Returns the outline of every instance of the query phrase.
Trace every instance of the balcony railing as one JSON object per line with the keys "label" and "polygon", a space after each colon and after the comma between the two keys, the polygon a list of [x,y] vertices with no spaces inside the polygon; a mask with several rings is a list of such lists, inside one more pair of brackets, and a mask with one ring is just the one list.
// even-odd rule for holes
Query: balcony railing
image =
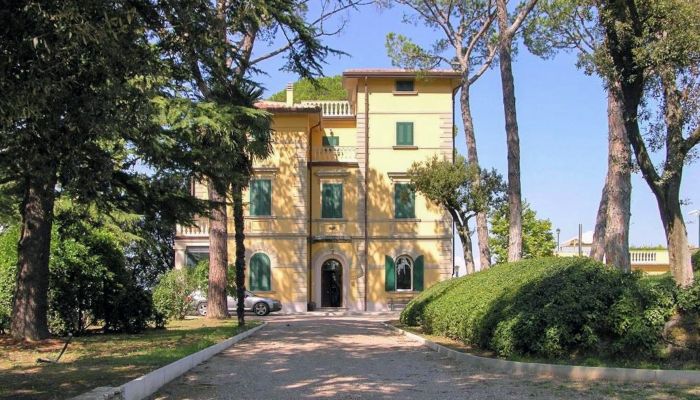
{"label": "balcony railing", "polygon": [[321,107],[323,117],[351,117],[355,115],[350,102],[346,101],[302,101],[301,103],[304,105],[310,105],[317,106]]}
{"label": "balcony railing", "polygon": [[200,217],[195,220],[195,225],[191,226],[185,226],[177,224],[176,228],[176,236],[189,237],[209,237],[209,219],[205,217]]}
{"label": "balcony railing", "polygon": [[631,250],[630,255],[631,263],[641,265],[645,264],[650,265],[667,265],[670,263],[668,250],[664,249],[660,249],[658,250]]}
{"label": "balcony railing", "polygon": [[312,161],[326,161],[349,162],[357,162],[356,153],[356,147],[352,146],[323,146],[321,147],[314,147],[312,150]]}

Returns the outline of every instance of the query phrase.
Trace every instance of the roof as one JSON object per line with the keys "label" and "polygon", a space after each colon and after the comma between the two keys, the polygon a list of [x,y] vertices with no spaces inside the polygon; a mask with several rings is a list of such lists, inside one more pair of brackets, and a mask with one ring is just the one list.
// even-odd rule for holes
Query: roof
{"label": "roof", "polygon": [[437,78],[459,78],[463,75],[460,72],[448,69],[419,70],[395,68],[365,68],[361,69],[348,69],[343,72],[343,77],[347,78],[371,76],[374,77],[413,77],[417,76]]}
{"label": "roof", "polygon": [[288,105],[284,102],[263,100],[255,103],[256,108],[271,112],[282,113],[315,113],[321,111],[321,107],[316,105],[304,104],[298,104]]}
{"label": "roof", "polygon": [[[587,231],[582,233],[582,246],[591,245],[592,245],[593,241],[593,236],[594,232],[592,231]],[[578,244],[578,235],[565,241],[561,244],[562,247],[575,246],[579,245]]]}

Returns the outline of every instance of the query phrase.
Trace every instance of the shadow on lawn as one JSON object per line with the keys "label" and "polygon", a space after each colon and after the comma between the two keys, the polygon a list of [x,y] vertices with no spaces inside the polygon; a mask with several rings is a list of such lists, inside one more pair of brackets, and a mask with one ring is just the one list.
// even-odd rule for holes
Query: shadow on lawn
{"label": "shadow on lawn", "polygon": [[[59,364],[38,364],[26,356],[22,362],[5,369],[0,368],[0,399],[64,399],[80,394],[99,386],[117,386],[185,356],[207,347],[240,332],[238,328],[232,325],[223,326],[206,326],[188,329],[149,330],[141,334],[96,334],[75,338]],[[54,357],[53,352],[57,347],[54,339],[49,346],[39,350],[43,357]],[[2,347],[3,352],[11,351],[12,347]]]}

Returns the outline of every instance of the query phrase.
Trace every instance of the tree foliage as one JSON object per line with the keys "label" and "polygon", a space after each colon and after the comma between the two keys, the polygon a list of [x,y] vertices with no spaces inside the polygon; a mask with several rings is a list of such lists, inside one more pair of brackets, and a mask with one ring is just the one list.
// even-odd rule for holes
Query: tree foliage
{"label": "tree foliage", "polygon": [[9,185],[9,192],[17,196],[23,226],[19,243],[19,272],[15,289],[12,334],[18,338],[42,339],[48,334],[46,321],[49,256],[54,202],[58,192],[84,203],[94,202],[105,209],[128,207],[131,201],[142,196],[136,193],[146,186],[139,182],[139,175],[133,167],[138,159],[151,163],[163,158],[155,154],[160,144],[169,141],[151,121],[152,104],[150,100],[157,87],[154,76],[160,76],[161,64],[148,36],[140,3],[88,1],[33,1],[7,4],[0,15],[0,89],[3,93],[0,104],[0,184]]}
{"label": "tree foliage", "polygon": [[[523,202],[523,258],[535,258],[551,256],[556,246],[555,238],[552,232],[552,223],[547,219],[538,219],[536,213],[527,202]],[[503,204],[499,207],[494,209],[490,216],[491,230],[491,234],[490,243],[496,262],[504,262],[507,260],[508,240],[508,233],[509,229],[508,218],[509,213],[507,204]]]}

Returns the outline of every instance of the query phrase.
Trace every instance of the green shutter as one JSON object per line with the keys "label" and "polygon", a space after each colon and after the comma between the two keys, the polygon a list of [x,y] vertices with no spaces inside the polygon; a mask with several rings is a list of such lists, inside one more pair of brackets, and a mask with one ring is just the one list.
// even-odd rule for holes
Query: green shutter
{"label": "green shutter", "polygon": [[322,197],[322,203],[321,218],[342,218],[343,196],[343,184],[323,184]]}
{"label": "green shutter", "polygon": [[403,145],[409,145],[407,146],[413,145],[413,122],[396,122],[396,144],[400,146]]}
{"label": "green shutter", "polygon": [[257,253],[251,258],[250,265],[250,285],[249,283],[250,290],[256,291],[269,291],[270,287],[271,273],[269,256],[261,253]]}
{"label": "green shutter", "polygon": [[395,279],[396,279],[395,272],[395,266],[394,259],[387,255],[385,257],[385,291],[389,292],[396,290],[396,286]]}
{"label": "green shutter", "polygon": [[271,180],[252,180],[250,186],[250,216],[267,216],[271,215]]}
{"label": "green shutter", "polygon": [[268,291],[270,290],[271,272],[269,259],[266,255],[264,258],[264,263],[259,273],[259,285],[260,289],[258,290]]}
{"label": "green shutter", "polygon": [[421,254],[421,256],[417,257],[414,262],[413,281],[413,291],[422,291],[424,288],[424,258]]}
{"label": "green shutter", "polygon": [[415,218],[415,192],[411,189],[410,184],[404,184],[396,183],[394,193],[395,217],[396,219]]}

